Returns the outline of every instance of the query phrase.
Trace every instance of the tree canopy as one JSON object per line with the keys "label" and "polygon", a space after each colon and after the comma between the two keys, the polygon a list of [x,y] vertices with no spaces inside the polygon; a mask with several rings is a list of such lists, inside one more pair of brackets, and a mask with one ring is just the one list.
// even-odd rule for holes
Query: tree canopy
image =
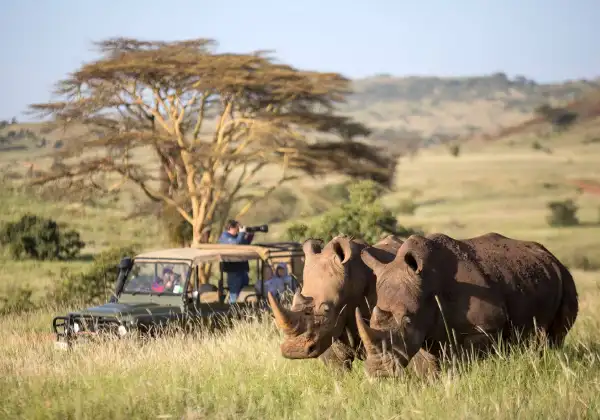
{"label": "tree canopy", "polygon": [[[101,58],[85,64],[57,84],[56,93],[61,100],[31,106],[31,110],[40,117],[49,117],[57,125],[79,124],[88,128],[84,133],[70,137],[56,154],[57,164],[33,182],[40,183],[67,180],[69,185],[108,191],[117,189],[126,183],[133,183],[151,199],[173,207],[192,227],[194,242],[201,241],[203,229],[210,225],[217,234],[237,202],[241,202],[240,215],[282,183],[294,179],[300,173],[318,176],[334,173],[371,179],[381,184],[389,184],[393,178],[396,159],[369,145],[354,140],[371,134],[367,127],[335,112],[336,104],[342,103],[350,92],[350,81],[339,74],[302,70],[276,62],[266,50],[243,54],[217,53],[215,40],[203,39],[169,42],[113,38],[96,43]],[[278,179],[268,185],[257,179],[257,173],[274,166],[280,167]],[[154,165],[140,157],[140,150],[152,151]]]}

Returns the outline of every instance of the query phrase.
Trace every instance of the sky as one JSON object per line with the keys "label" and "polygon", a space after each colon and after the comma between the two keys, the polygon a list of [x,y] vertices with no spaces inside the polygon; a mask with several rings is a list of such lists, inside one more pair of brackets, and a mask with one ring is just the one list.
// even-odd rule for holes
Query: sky
{"label": "sky", "polygon": [[218,51],[245,52],[261,49],[275,50],[277,59],[300,68],[338,72],[353,78],[385,73],[400,76],[416,75],[465,76],[504,72],[510,77],[522,75],[540,82],[600,77],[600,0],[368,0],[309,0],[293,1],[257,0],[227,0],[223,2],[200,0],[2,0],[0,19],[2,62],[0,66],[0,119],[16,117],[21,121],[29,120],[23,113],[29,104],[49,101],[54,84],[84,63],[98,57],[92,48],[92,41],[118,36],[158,40],[178,40],[194,38],[214,38],[219,44]]}

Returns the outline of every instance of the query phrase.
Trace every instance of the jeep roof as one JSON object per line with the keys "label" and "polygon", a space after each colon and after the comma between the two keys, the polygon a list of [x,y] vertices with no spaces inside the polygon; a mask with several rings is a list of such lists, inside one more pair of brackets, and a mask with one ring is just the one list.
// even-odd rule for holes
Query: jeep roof
{"label": "jeep roof", "polygon": [[202,244],[191,247],[187,247],[164,249],[157,250],[140,253],[133,258],[137,261],[146,260],[159,260],[167,262],[186,261],[193,263],[197,263],[219,261],[245,261],[255,259],[259,259],[266,260],[273,251],[279,253],[288,251],[292,253],[295,251],[303,254],[300,244],[292,243],[276,243],[272,244],[248,245],[214,244]]}

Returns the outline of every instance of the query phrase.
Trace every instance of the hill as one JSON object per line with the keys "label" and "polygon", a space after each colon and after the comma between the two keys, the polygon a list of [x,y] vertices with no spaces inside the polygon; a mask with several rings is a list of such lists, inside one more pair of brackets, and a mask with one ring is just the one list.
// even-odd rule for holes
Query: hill
{"label": "hill", "polygon": [[[508,78],[503,72],[491,75],[449,78],[433,77],[397,77],[381,75],[355,80],[353,84],[354,93],[348,99],[347,103],[340,106],[340,111],[366,124],[374,130],[372,140],[403,148],[413,148],[463,136],[498,132],[502,129],[525,123],[533,117],[535,109],[543,105],[559,106],[578,100],[590,92],[600,88],[600,79],[576,81],[552,84],[541,84],[523,77]],[[0,152],[31,150],[55,146],[55,142],[65,135],[60,131],[43,135],[39,124],[10,124],[6,120],[0,127]],[[18,132],[24,129],[38,136],[34,137],[23,134],[7,140],[8,132]]]}
{"label": "hill", "polygon": [[363,121],[376,130],[374,139],[389,140],[396,138],[422,137],[426,139],[433,137],[445,138],[493,132],[502,128],[522,123],[533,117],[536,108],[543,105],[559,106],[578,99],[600,86],[597,81],[572,81],[555,84],[540,84],[522,77],[511,79],[501,72],[490,76],[453,78],[425,77],[411,77],[401,78],[383,75],[354,81],[355,94],[351,96],[343,111],[359,120]]}

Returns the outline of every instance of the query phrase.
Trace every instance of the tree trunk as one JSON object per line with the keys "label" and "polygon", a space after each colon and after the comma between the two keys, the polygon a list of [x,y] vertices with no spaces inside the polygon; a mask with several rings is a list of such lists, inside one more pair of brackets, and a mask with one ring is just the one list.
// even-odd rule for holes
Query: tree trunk
{"label": "tree trunk", "polygon": [[195,246],[200,244],[202,243],[201,240],[202,239],[200,234],[199,229],[193,226],[192,231],[192,239],[191,246]]}

